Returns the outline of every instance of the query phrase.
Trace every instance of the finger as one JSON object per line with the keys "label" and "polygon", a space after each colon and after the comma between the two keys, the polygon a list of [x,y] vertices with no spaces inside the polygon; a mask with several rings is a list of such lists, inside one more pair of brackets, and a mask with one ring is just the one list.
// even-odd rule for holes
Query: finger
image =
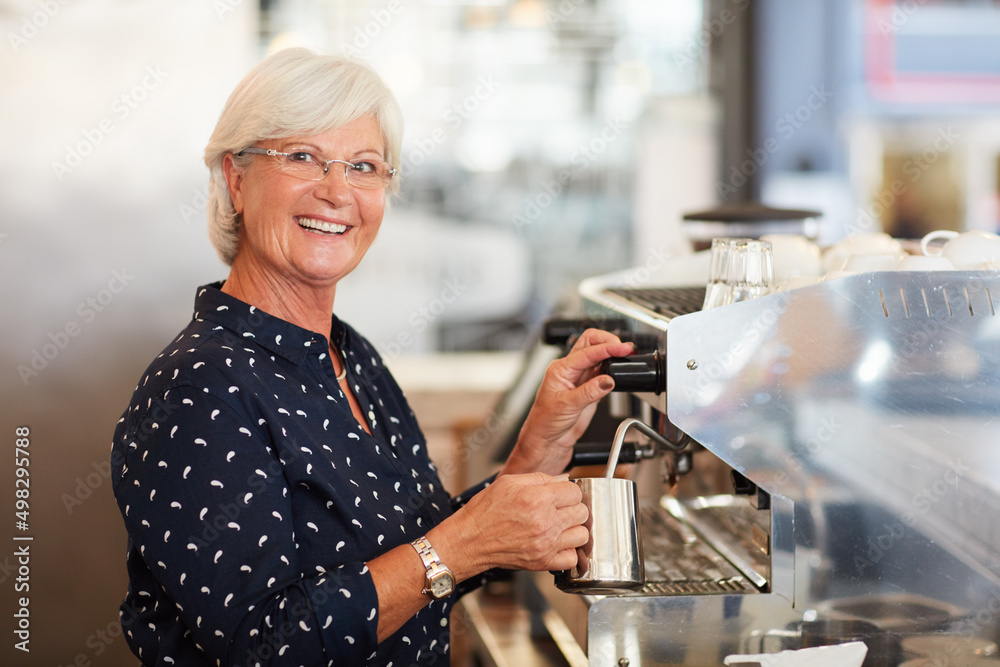
{"label": "finger", "polygon": [[538,486],[559,483],[568,483],[575,487],[578,485],[567,481],[569,476],[565,473],[555,476],[549,475],[539,471],[534,472],[509,475],[503,476],[510,479],[507,483],[522,484],[526,486]]}
{"label": "finger", "polygon": [[578,503],[574,505],[568,505],[557,509],[557,518],[560,526],[564,526],[564,529],[569,529],[576,526],[581,526],[585,524],[590,514],[589,509],[582,503]]}
{"label": "finger", "polygon": [[563,365],[569,369],[580,371],[590,369],[609,357],[630,355],[634,350],[633,344],[629,342],[607,342],[599,344],[587,346],[572,350],[566,357],[554,363],[561,361]]}
{"label": "finger", "polygon": [[607,375],[596,375],[577,387],[563,392],[561,399],[570,410],[579,411],[595,403],[609,394],[614,388],[615,384],[613,379]]}
{"label": "finger", "polygon": [[604,343],[613,343],[620,342],[619,337],[605,330],[594,328],[589,328],[582,333],[572,348],[577,349],[588,346]]}
{"label": "finger", "polygon": [[570,481],[564,481],[551,484],[552,499],[556,509],[568,508],[576,506],[584,507],[581,502],[582,498],[582,492],[578,484]]}
{"label": "finger", "polygon": [[578,561],[578,557],[576,549],[565,549],[554,554],[546,565],[539,569],[554,571],[569,570],[576,566]]}
{"label": "finger", "polygon": [[560,538],[559,543],[560,551],[564,549],[569,550],[573,550],[586,544],[590,535],[589,531],[583,525],[578,525],[564,531]]}
{"label": "finger", "polygon": [[563,532],[557,539],[553,547],[553,551],[558,554],[572,553],[576,555],[580,549],[587,544],[589,537],[589,531],[580,525]]}

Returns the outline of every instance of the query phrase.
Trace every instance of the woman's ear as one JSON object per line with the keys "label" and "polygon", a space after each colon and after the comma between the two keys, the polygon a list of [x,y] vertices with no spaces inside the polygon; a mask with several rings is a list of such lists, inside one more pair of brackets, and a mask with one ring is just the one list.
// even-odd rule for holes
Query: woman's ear
{"label": "woman's ear", "polygon": [[241,214],[243,210],[242,186],[243,170],[236,166],[232,154],[226,154],[223,158],[222,168],[229,192],[236,214]]}

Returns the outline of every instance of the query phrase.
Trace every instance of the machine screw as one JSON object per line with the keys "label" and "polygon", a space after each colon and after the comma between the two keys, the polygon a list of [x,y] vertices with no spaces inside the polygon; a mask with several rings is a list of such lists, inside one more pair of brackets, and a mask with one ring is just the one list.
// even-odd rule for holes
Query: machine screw
{"label": "machine screw", "polygon": [[618,660],[618,663],[619,667],[628,667],[630,663],[629,659],[623,657]]}
{"label": "machine screw", "polygon": [[692,359],[691,359],[689,360],[688,360],[686,365],[689,370],[695,370],[698,368],[698,364],[696,360]]}

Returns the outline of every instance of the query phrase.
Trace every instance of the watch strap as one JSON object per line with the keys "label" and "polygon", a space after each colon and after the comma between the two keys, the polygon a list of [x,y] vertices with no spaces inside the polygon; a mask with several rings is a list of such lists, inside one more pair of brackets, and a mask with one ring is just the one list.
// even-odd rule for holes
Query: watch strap
{"label": "watch strap", "polygon": [[425,569],[430,570],[441,562],[439,556],[425,535],[413,541],[411,545],[417,552],[420,557]]}
{"label": "watch strap", "polygon": [[454,584],[454,578],[449,568],[442,563],[436,551],[425,535],[410,543],[420,557],[425,569],[425,583],[421,594],[430,595],[436,597],[431,589],[431,584],[432,578],[445,573],[449,576]]}

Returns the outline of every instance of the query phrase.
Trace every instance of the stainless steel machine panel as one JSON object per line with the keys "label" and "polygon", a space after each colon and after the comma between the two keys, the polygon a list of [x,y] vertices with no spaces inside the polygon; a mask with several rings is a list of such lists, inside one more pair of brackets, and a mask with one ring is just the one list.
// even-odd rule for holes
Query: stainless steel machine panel
{"label": "stainless steel machine panel", "polygon": [[[740,591],[662,585],[619,596],[571,596],[536,580],[553,607],[579,619],[584,608],[587,628],[575,631],[594,665],[721,665],[726,655],[844,641],[833,631],[817,640],[807,636],[816,622],[869,625],[867,665],[895,666],[915,657],[916,646],[936,646],[933,664],[967,664],[959,660],[993,659],[1000,628],[1000,277],[991,272],[865,273],[707,311],[662,309],[619,288],[613,279],[590,279],[581,285],[581,294],[598,315],[624,315],[636,332],[654,335],[666,366],[664,390],[633,394],[654,425],[679,429],[716,461],[747,481],[756,494],[689,494],[669,486],[657,505],[676,527],[643,532],[648,569],[666,571],[685,540],[714,555],[701,562],[701,579],[716,581],[722,571],[739,579]],[[685,573],[680,579],[699,579],[698,573]]]}
{"label": "stainless steel machine panel", "polygon": [[[844,594],[867,593],[874,582],[883,590],[919,590],[971,608],[984,601],[979,590],[958,591],[948,580],[952,575],[966,581],[976,568],[997,573],[1000,533],[994,510],[1000,501],[1000,281],[980,273],[887,273],[863,274],[672,320],[667,355],[667,412],[674,424],[713,451],[717,456],[772,495],[789,498],[804,518],[820,513],[826,527],[795,546],[825,554],[817,571],[837,566],[834,584]],[[925,581],[912,580],[918,563]],[[829,524],[840,521],[846,524],[839,532]],[[835,531],[837,546],[820,542],[832,538]]]}

